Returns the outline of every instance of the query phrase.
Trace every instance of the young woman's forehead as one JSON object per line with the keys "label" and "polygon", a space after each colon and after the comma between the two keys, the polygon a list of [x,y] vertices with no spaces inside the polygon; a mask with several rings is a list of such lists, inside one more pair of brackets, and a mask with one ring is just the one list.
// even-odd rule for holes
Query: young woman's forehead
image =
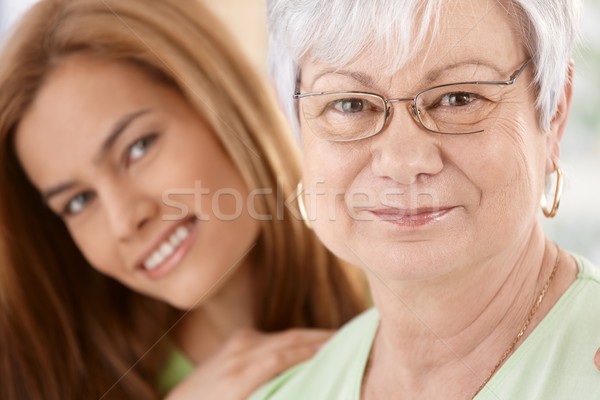
{"label": "young woman's forehead", "polygon": [[156,114],[161,112],[160,108],[173,107],[171,103],[159,101],[166,96],[163,87],[154,83],[134,67],[126,63],[112,62],[86,57],[71,57],[52,71],[39,91],[33,103],[22,119],[16,132],[16,149],[20,160],[34,182],[50,184],[56,179],[69,175],[81,170],[84,165],[90,167],[96,164],[96,156],[102,148],[103,143],[124,117],[142,112]]}

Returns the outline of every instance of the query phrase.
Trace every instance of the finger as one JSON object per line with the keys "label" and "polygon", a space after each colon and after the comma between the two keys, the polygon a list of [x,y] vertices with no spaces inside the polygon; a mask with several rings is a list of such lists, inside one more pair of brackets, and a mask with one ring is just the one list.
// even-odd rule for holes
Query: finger
{"label": "finger", "polygon": [[254,366],[265,365],[255,369],[260,374],[275,374],[311,356],[318,351],[334,332],[330,331],[311,329],[293,329],[283,332],[258,335],[252,347],[241,350],[234,354],[230,353],[223,358],[229,362],[225,369],[228,374],[241,374],[253,369]]}
{"label": "finger", "polygon": [[318,346],[311,344],[290,348],[275,352],[267,353],[263,353],[261,358],[247,364],[247,368],[241,372],[242,377],[241,381],[246,383],[245,391],[249,395],[271,379],[298,364],[311,358],[318,350]]}
{"label": "finger", "polygon": [[306,345],[320,345],[330,338],[336,332],[331,330],[313,329],[290,329],[282,332],[272,333],[261,333],[254,331],[242,331],[234,335],[227,344],[225,354],[231,356],[253,357],[262,353],[282,351],[284,349]]}
{"label": "finger", "polygon": [[282,332],[265,334],[263,337],[263,341],[267,349],[272,349],[283,348],[293,346],[299,346],[314,343],[321,343],[331,338],[336,331],[332,330],[312,329],[290,329]]}
{"label": "finger", "polygon": [[235,357],[235,361],[226,366],[221,364],[224,370],[223,375],[226,379],[221,382],[232,382],[221,388],[219,398],[226,400],[233,400],[246,399],[261,386],[279,374],[287,370],[297,364],[308,359],[314,355],[319,348],[313,344],[298,346],[273,352],[264,352],[249,354],[242,354],[241,356]]}
{"label": "finger", "polygon": [[600,370],[600,348],[599,348],[596,353],[594,358],[594,362],[597,369]]}
{"label": "finger", "polygon": [[303,330],[291,330],[285,332],[265,335],[259,340],[254,348],[247,353],[247,357],[260,360],[262,355],[267,354],[278,354],[283,352],[292,351],[299,348],[308,347],[313,348],[316,352],[325,342],[331,338],[333,332],[327,332],[323,331],[319,332]]}
{"label": "finger", "polygon": [[251,351],[238,355],[236,362],[246,371],[255,375],[262,379],[267,379],[280,373],[296,364],[306,360],[314,355],[331,336],[334,332],[328,331],[317,332],[314,330],[291,330],[283,333],[264,335],[263,341]]}

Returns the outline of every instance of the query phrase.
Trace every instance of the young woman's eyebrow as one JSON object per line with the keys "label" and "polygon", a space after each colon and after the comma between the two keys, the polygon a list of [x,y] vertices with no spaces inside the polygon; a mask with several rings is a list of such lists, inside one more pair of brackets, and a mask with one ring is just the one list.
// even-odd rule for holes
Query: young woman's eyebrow
{"label": "young woman's eyebrow", "polygon": [[150,109],[144,109],[126,115],[115,124],[111,132],[107,137],[102,144],[100,149],[98,153],[94,159],[96,164],[99,164],[106,156],[110,151],[114,144],[120,136],[134,120],[150,112]]}
{"label": "young woman's eyebrow", "polygon": [[65,182],[67,183],[62,183],[42,192],[42,196],[43,200],[47,205],[48,203],[51,198],[69,190],[75,186],[75,182]]}
{"label": "young woman's eyebrow", "polygon": [[[150,109],[143,109],[126,115],[116,123],[110,133],[103,142],[94,160],[94,164],[99,164],[106,156],[110,151],[119,137],[134,120],[150,112]],[[75,182],[70,181],[68,182],[60,183],[46,190],[42,191],[42,197],[45,203],[48,204],[49,200],[53,197],[70,189],[75,186]]]}

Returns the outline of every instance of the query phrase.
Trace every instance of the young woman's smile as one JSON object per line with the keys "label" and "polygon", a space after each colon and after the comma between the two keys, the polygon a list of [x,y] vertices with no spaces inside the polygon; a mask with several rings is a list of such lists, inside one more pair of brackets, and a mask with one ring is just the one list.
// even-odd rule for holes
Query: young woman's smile
{"label": "young woman's smile", "polygon": [[168,228],[167,232],[161,234],[155,244],[151,245],[149,249],[143,255],[134,266],[145,273],[150,277],[155,279],[162,277],[178,264],[185,256],[196,239],[198,231],[198,220],[193,216],[191,219],[182,221],[173,227]]}

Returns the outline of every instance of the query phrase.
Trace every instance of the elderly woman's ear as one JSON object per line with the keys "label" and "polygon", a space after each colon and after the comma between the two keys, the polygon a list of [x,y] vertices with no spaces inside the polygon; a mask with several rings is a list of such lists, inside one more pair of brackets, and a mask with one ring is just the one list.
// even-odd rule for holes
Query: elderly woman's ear
{"label": "elderly woman's ear", "polygon": [[569,63],[564,87],[560,96],[556,112],[552,118],[547,138],[548,157],[546,161],[546,173],[549,174],[554,171],[554,166],[553,161],[557,163],[560,157],[560,142],[562,139],[565,132],[572,100],[574,70],[575,66],[572,58]]}

